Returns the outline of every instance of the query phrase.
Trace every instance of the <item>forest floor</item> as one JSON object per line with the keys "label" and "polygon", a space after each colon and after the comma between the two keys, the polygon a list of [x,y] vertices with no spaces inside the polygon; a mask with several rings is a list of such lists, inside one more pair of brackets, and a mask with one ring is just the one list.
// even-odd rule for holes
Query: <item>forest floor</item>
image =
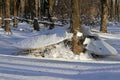
{"label": "forest floor", "polygon": [[[53,31],[48,31],[45,29],[41,30],[40,32],[32,31],[29,24],[24,23],[20,23],[18,29],[12,29],[13,34],[11,35],[7,35],[5,34],[3,29],[0,29],[0,80],[57,80],[55,79],[60,80],[119,80],[120,78],[119,73],[120,75],[120,55],[119,57],[120,51],[120,24],[116,24],[110,23],[108,27],[108,33],[95,33],[97,34],[101,37],[100,38],[108,43],[117,50],[118,54],[118,56],[112,56],[105,58],[97,60],[91,59],[93,60],[87,60],[69,59],[65,59],[59,58],[61,59],[53,58],[45,58],[29,56],[17,56],[12,54],[15,53],[22,51],[19,49],[18,48],[13,46],[13,44],[20,42],[25,39],[40,35],[45,35],[57,33],[61,33],[60,29],[62,29],[62,28],[51,30]],[[94,30],[98,30],[97,26]],[[60,35],[61,37],[63,36],[61,35]]]}

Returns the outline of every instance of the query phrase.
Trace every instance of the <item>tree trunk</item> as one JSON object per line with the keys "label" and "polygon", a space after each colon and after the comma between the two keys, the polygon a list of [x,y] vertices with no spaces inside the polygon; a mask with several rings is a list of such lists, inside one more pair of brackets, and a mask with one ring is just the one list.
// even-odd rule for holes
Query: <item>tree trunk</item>
{"label": "tree trunk", "polygon": [[6,0],[5,3],[5,31],[6,33],[10,33],[11,32],[10,27],[10,0]]}
{"label": "tree trunk", "polygon": [[18,15],[17,4],[17,0],[14,0],[14,18],[13,23],[14,21],[13,27],[16,28],[18,27],[18,22],[16,18]]}
{"label": "tree trunk", "polygon": [[26,0],[20,0],[20,17],[24,18],[25,16],[25,8]]}
{"label": "tree trunk", "polygon": [[30,19],[34,19],[35,15],[35,4],[34,0],[28,0],[29,4],[28,2],[29,6],[28,9],[29,7]]}
{"label": "tree trunk", "polygon": [[0,29],[2,26],[2,5],[3,5],[2,1],[0,1]]}
{"label": "tree trunk", "polygon": [[120,0],[118,2],[118,20],[120,23]]}
{"label": "tree trunk", "polygon": [[39,2],[38,11],[38,18],[41,19],[41,0],[37,1]]}
{"label": "tree trunk", "polygon": [[28,8],[28,0],[25,0],[25,13],[24,11],[25,15],[24,17],[27,18],[28,16],[28,14],[29,12],[27,8]]}
{"label": "tree trunk", "polygon": [[50,10],[50,14],[52,14],[53,6],[54,0],[49,0]]}
{"label": "tree trunk", "polygon": [[116,20],[117,21],[119,22],[119,13],[120,15],[119,10],[119,3],[120,5],[119,0],[115,0],[115,8]]}
{"label": "tree trunk", "polygon": [[81,32],[80,19],[80,0],[71,0],[72,2],[72,27],[71,25],[72,29],[71,27],[72,30],[71,30],[73,34],[72,43],[72,50],[74,54],[80,54],[83,50],[83,46],[82,35],[79,35],[78,37],[78,33],[79,33],[83,34]]}
{"label": "tree trunk", "polygon": [[38,17],[38,4],[39,6],[38,0],[35,0],[35,17]]}
{"label": "tree trunk", "polygon": [[115,20],[115,2],[116,1],[112,0],[110,2],[110,13],[109,11],[110,16],[110,20],[113,21]]}
{"label": "tree trunk", "polygon": [[38,19],[34,19],[33,25],[34,29],[34,30],[39,31],[40,28],[39,27]]}
{"label": "tree trunk", "polygon": [[102,9],[101,20],[101,24],[100,31],[104,33],[107,33],[107,26],[108,14],[108,7],[107,0],[101,0]]}

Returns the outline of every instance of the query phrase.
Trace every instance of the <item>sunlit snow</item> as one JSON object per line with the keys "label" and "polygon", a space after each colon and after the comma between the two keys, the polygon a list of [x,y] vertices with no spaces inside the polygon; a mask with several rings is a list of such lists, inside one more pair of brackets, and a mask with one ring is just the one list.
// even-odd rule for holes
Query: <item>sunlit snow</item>
{"label": "sunlit snow", "polygon": [[[81,53],[80,55],[74,55],[71,50],[70,47],[64,45],[62,41],[66,39],[70,39],[72,36],[72,34],[67,32],[67,29],[69,25],[67,25],[64,27],[56,27],[55,29],[51,30],[41,28],[41,30],[37,32],[38,31],[33,31],[32,25],[31,24],[23,23],[19,23],[19,28],[15,29],[13,28],[12,30],[13,34],[11,35],[7,35],[4,33],[4,29],[0,29],[0,80],[119,80],[120,78],[119,73],[120,75],[120,42],[120,24],[109,23],[108,30],[109,33],[99,33],[97,26],[93,31],[95,32],[92,32],[88,29],[84,28],[84,32],[87,32],[82,35],[89,36],[87,35],[94,36],[98,36],[97,40],[87,37],[84,42],[84,46],[88,49],[85,53]],[[31,54],[27,55],[13,55],[19,52],[23,52],[25,50],[33,48],[39,48],[51,45],[52,44],[56,44],[54,49],[53,47],[49,52],[45,53],[44,57],[35,56]],[[93,52],[97,54],[108,55],[112,55],[105,58],[97,59],[93,59],[91,55],[90,56],[90,52]]]}

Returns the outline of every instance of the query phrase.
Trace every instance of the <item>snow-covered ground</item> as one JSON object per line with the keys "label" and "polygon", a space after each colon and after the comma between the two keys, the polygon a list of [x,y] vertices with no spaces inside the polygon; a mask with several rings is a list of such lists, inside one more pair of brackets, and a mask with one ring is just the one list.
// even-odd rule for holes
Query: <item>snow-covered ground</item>
{"label": "snow-covered ground", "polygon": [[29,58],[19,57],[3,55],[0,55],[0,80],[57,80],[55,79],[60,80],[119,80],[120,78],[119,73],[120,75],[120,62],[118,61],[113,62],[107,61],[91,61],[83,62],[77,61],[79,62],[71,61],[61,61],[57,60],[43,59],[37,59]]}
{"label": "snow-covered ground", "polygon": [[[5,34],[3,29],[0,29],[0,80],[57,80],[55,79],[60,80],[120,80],[120,75],[119,77],[120,71],[120,55],[119,57],[120,51],[120,24],[116,24],[110,23],[108,28],[108,32],[110,32],[105,34],[101,33],[95,33],[100,36],[100,38],[108,43],[114,48],[117,50],[118,54],[118,56],[112,56],[102,59],[97,60],[91,59],[84,59],[88,57],[83,58],[86,55],[82,54],[81,56],[82,57],[73,55],[71,51],[69,51],[69,48],[66,48],[61,44],[56,45],[57,49],[52,50],[51,52],[55,53],[53,54],[47,55],[47,57],[46,58],[36,57],[31,55],[27,56],[18,56],[12,55],[18,52],[22,51],[23,47],[25,48],[29,46],[30,47],[32,45],[26,45],[28,44],[27,42],[25,46],[24,43],[28,41],[30,44],[34,41],[37,41],[35,40],[37,36],[37,39],[42,38],[44,40],[42,44],[46,44],[51,45],[51,42],[54,44],[55,39],[56,40],[59,42],[63,39],[71,37],[71,34],[69,34],[65,32],[67,28],[68,24],[66,27],[56,27],[55,29],[51,30],[43,29],[38,32],[34,31],[32,31],[31,25],[24,23],[19,23],[19,28],[17,29],[12,29],[13,34],[11,35],[7,35]],[[52,40],[50,38],[52,38],[48,35],[51,35],[53,39]],[[37,46],[38,48],[43,46],[39,45],[41,46]],[[30,40],[32,40],[32,42],[30,43]],[[50,43],[48,40],[51,40]],[[15,45],[15,44],[19,44],[20,45]],[[44,41],[46,42],[48,43],[44,43]],[[46,39],[47,38],[47,41],[45,41]],[[80,59],[77,58],[81,57],[80,58]],[[59,56],[57,55],[60,54]],[[55,54],[56,52],[56,56]]]}

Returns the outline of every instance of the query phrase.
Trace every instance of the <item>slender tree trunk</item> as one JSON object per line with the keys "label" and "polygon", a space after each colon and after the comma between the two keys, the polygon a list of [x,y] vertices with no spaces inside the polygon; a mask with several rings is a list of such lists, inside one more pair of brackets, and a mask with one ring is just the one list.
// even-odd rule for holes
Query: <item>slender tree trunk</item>
{"label": "slender tree trunk", "polygon": [[5,31],[6,33],[10,33],[11,32],[10,27],[10,0],[5,0]]}
{"label": "slender tree trunk", "polygon": [[41,0],[39,0],[38,12],[38,16],[40,20],[41,18]]}
{"label": "slender tree trunk", "polygon": [[119,0],[116,0],[115,3],[115,8],[116,20],[117,21],[119,22],[119,13],[120,15],[119,10],[119,3],[120,5]]}
{"label": "slender tree trunk", "polygon": [[117,0],[115,0],[115,19],[117,22]]}
{"label": "slender tree trunk", "polygon": [[36,10],[35,5],[35,4],[34,0],[29,0],[29,6],[30,10],[29,8],[30,14],[30,19],[34,19],[34,18],[36,14],[34,13],[36,13],[35,8]]}
{"label": "slender tree trunk", "polygon": [[17,0],[14,0],[14,18],[13,23],[14,21],[13,27],[16,28],[18,27],[18,22],[16,18],[18,15],[17,4]]}
{"label": "slender tree trunk", "polygon": [[110,3],[110,13],[109,11],[110,16],[110,20],[113,21],[114,21],[115,17],[115,0],[111,0]]}
{"label": "slender tree trunk", "polygon": [[41,19],[41,0],[39,0],[38,9],[38,18]]}
{"label": "slender tree trunk", "polygon": [[27,9],[28,5],[28,0],[25,0],[25,12],[24,12],[25,14],[25,18],[27,18],[28,14],[27,15],[28,11]]}
{"label": "slender tree trunk", "polygon": [[101,0],[102,9],[101,20],[101,24],[100,31],[104,33],[107,33],[107,26],[108,14],[108,5],[107,0]]}
{"label": "slender tree trunk", "polygon": [[[71,30],[73,34],[72,43],[72,50],[74,54],[80,54],[83,50],[83,45],[82,36],[80,22],[80,0],[71,0],[72,2],[72,28],[71,29],[73,30]],[[78,32],[80,34],[81,32],[81,35],[78,35]]]}
{"label": "slender tree trunk", "polygon": [[5,17],[5,0],[2,0],[3,5],[2,6],[2,16]]}
{"label": "slender tree trunk", "polygon": [[20,0],[20,17],[23,17],[21,18],[25,17],[25,6],[26,0]]}
{"label": "slender tree trunk", "polygon": [[120,0],[118,2],[118,22],[120,22]]}
{"label": "slender tree trunk", "polygon": [[50,10],[50,14],[52,14],[53,6],[54,0],[49,0]]}
{"label": "slender tree trunk", "polygon": [[38,17],[38,10],[39,6],[38,8],[39,4],[39,1],[37,0],[35,0],[35,17]]}
{"label": "slender tree trunk", "polygon": [[2,1],[0,1],[0,29],[2,26],[2,5],[3,5]]}

